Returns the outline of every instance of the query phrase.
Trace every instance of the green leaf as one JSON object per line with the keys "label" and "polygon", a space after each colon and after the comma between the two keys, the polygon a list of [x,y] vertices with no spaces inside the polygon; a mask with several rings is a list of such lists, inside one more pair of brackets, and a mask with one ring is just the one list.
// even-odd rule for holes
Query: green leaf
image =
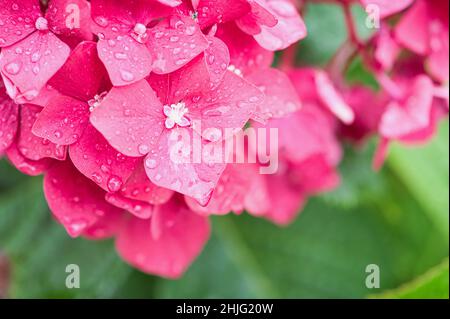
{"label": "green leaf", "polygon": [[378,295],[371,296],[372,298],[395,299],[449,299],[449,262],[447,258],[443,263],[430,270],[425,274],[419,277],[413,281],[402,286],[394,290]]}
{"label": "green leaf", "polygon": [[429,143],[423,146],[419,147],[408,148],[403,145],[396,144],[392,145],[388,160],[388,165],[405,185],[413,198],[419,202],[423,209],[429,216],[441,233],[448,238],[449,234],[449,123],[447,119],[439,126],[439,134]]}

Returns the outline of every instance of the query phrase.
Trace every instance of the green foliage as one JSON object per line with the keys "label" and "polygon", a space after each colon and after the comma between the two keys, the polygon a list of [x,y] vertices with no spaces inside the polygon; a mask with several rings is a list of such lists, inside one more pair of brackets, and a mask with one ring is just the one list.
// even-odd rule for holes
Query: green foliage
{"label": "green foliage", "polygon": [[449,262],[447,258],[442,264],[432,269],[422,276],[409,283],[404,285],[397,289],[378,295],[374,295],[373,298],[396,299],[449,299]]}

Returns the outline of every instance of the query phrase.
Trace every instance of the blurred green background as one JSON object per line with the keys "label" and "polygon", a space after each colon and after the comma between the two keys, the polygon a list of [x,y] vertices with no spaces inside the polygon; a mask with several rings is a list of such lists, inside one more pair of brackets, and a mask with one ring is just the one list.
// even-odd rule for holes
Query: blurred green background
{"label": "blurred green background", "polygon": [[[279,298],[448,298],[449,207],[449,124],[447,120],[440,125],[439,133],[432,142],[423,147],[409,148],[394,144],[387,163],[381,172],[372,172],[371,165],[375,140],[357,149],[348,147],[340,169],[343,177],[342,186],[334,192],[312,199],[293,225],[282,229],[265,221],[248,216],[229,216],[213,218],[213,235],[203,252],[182,279],[174,282],[143,274],[126,265],[115,253],[112,241],[96,242],[69,238],[62,227],[53,220],[44,201],[41,178],[28,178],[14,171],[5,160],[0,160],[0,252],[6,254],[11,267],[7,296],[13,298]],[[346,35],[341,11],[333,5],[308,5],[305,16],[310,36],[300,45],[299,56],[301,63],[324,65],[344,40]],[[69,290],[65,286],[67,264],[79,264],[81,271],[81,288]],[[365,288],[366,268],[370,264],[377,264],[380,268],[381,287],[377,289]],[[354,81],[361,81],[370,85],[372,80],[357,64],[348,76]],[[355,18],[363,21],[362,11],[355,8]]]}

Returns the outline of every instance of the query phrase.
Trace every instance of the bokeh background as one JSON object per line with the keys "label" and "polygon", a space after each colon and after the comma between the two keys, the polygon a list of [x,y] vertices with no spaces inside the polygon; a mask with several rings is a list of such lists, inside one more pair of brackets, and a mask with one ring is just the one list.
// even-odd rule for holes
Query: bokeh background
{"label": "bokeh background", "polygon": [[[17,298],[367,298],[448,298],[449,210],[449,124],[447,119],[440,125],[439,133],[429,145],[411,148],[394,145],[384,169],[377,173],[370,168],[376,140],[356,147],[347,145],[345,158],[341,166],[342,186],[334,192],[312,199],[295,222],[287,228],[280,228],[268,222],[245,215],[213,218],[213,235],[206,248],[181,280],[170,281],[140,273],[121,261],[114,250],[112,241],[95,242],[69,238],[62,227],[53,220],[43,197],[42,178],[28,178],[14,171],[5,160],[0,160],[0,297]],[[299,46],[298,64],[325,65],[346,37],[344,19],[338,7],[328,4],[310,4],[305,13],[310,36]],[[347,80],[377,87],[373,79],[356,60],[347,74]],[[81,288],[69,290],[65,286],[67,264],[79,264],[81,272]],[[366,267],[369,263],[380,266],[381,289],[369,289],[365,287]],[[355,16],[360,22],[362,36],[371,32],[364,27],[364,13],[355,8]]]}

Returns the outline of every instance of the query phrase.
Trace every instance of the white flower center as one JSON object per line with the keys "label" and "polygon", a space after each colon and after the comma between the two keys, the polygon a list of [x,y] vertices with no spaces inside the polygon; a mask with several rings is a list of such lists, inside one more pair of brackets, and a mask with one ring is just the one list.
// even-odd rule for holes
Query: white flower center
{"label": "white flower center", "polygon": [[164,114],[165,114],[167,118],[166,117],[165,125],[167,129],[171,129],[177,125],[181,127],[186,127],[190,125],[190,121],[186,116],[187,112],[189,111],[184,102],[180,102],[178,103],[169,105],[165,105],[163,108]]}
{"label": "white flower center", "polygon": [[147,29],[145,25],[140,23],[137,23],[135,26],[131,35],[136,41],[140,43],[144,43],[147,42],[148,38]]}
{"label": "white flower center", "polygon": [[36,20],[35,25],[36,29],[42,31],[48,30],[48,23],[47,19],[43,17],[40,17]]}
{"label": "white flower center", "polygon": [[89,109],[90,112],[94,111],[94,109],[100,105],[104,98],[107,94],[107,92],[103,92],[103,93],[95,95],[94,98],[88,101]]}
{"label": "white flower center", "polygon": [[243,74],[241,70],[237,68],[233,65],[229,65],[227,69],[232,72],[241,77],[243,76]]}

